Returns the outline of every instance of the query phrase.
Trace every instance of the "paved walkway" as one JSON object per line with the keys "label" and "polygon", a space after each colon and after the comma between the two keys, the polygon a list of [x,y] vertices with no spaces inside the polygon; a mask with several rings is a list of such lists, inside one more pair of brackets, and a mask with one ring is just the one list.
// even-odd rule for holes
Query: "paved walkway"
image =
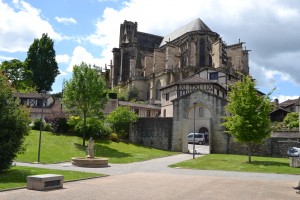
{"label": "paved walkway", "polygon": [[141,162],[126,164],[112,164],[106,168],[82,168],[70,165],[70,163],[65,163],[46,165],[35,164],[17,163],[17,165],[79,171],[93,172],[107,174],[112,176],[74,182],[64,183],[64,189],[42,192],[23,189],[4,192],[0,192],[0,200],[26,199],[30,200],[67,199],[73,200],[82,199],[92,200],[101,199],[107,200],[120,199],[128,200],[157,199],[175,200],[190,199],[199,199],[218,200],[222,199],[239,200],[264,200],[268,199],[273,200],[279,200],[300,199],[300,197],[291,186],[296,186],[299,180],[299,176],[291,175],[286,175],[255,173],[227,172],[223,171],[201,170],[176,169],[167,167],[168,165],[193,158],[191,154],[180,154],[178,155]]}

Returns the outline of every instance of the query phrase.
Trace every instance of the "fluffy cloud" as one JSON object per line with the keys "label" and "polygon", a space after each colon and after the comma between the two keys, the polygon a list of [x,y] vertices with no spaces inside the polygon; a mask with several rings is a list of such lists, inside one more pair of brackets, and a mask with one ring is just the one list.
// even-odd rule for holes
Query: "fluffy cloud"
{"label": "fluffy cloud", "polygon": [[65,18],[55,17],[55,18],[57,22],[62,23],[66,25],[71,24],[75,24],[78,22],[73,18]]}
{"label": "fluffy cloud", "polygon": [[65,54],[61,55],[56,55],[56,59],[57,63],[69,63],[70,59],[71,59],[69,55]]}
{"label": "fluffy cloud", "polygon": [[33,7],[29,4],[23,1],[19,0],[14,0],[11,8],[7,3],[5,3],[0,0],[0,51],[12,52],[16,52],[20,51],[23,52],[27,51],[34,38],[40,38],[42,35],[42,33],[47,33],[53,39],[58,40],[62,39],[62,36],[55,32],[50,24],[46,20],[42,19],[40,14],[40,10]]}
{"label": "fluffy cloud", "polygon": [[73,68],[74,65],[78,65],[83,62],[84,62],[91,65],[102,66],[101,63],[103,63],[103,60],[98,58],[96,58],[83,47],[81,46],[76,46],[74,50],[71,59],[70,63],[67,69],[68,72],[72,72]]}

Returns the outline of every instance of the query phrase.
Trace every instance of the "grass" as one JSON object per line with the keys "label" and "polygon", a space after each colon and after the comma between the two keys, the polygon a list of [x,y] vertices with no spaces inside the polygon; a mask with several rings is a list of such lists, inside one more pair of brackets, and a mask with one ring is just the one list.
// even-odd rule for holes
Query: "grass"
{"label": "grass", "polygon": [[0,173],[0,190],[10,189],[24,187],[26,186],[26,177],[30,175],[47,174],[59,174],[64,176],[64,181],[78,180],[81,179],[87,178],[100,177],[104,175],[93,173],[77,172],[73,171],[55,170],[47,169],[35,168],[27,167],[15,166],[17,167],[12,167],[8,170]]}
{"label": "grass", "polygon": [[[109,159],[109,163],[127,163],[147,160],[155,158],[168,156],[178,154],[175,152],[170,152],[128,143],[119,142],[119,143],[108,141],[100,141],[96,140],[94,145],[96,157],[105,157]],[[41,163],[56,163],[61,162],[70,161],[72,157],[85,157],[87,154],[86,147],[82,147],[82,138],[74,136],[70,136],[60,135],[48,132],[42,131],[42,137],[40,159]],[[25,140],[26,150],[24,153],[17,155],[16,161],[23,162],[37,162],[38,150],[39,131],[32,130]],[[85,142],[88,144],[88,141]]]}
{"label": "grass", "polygon": [[300,168],[293,168],[289,166],[289,158],[279,158],[263,157],[251,156],[252,162],[248,163],[248,156],[240,155],[216,154],[211,154],[192,160],[186,161],[169,166],[172,167],[176,167],[192,169],[213,170],[235,171],[242,172],[257,172],[266,173],[289,174],[293,174],[297,175],[300,174]]}

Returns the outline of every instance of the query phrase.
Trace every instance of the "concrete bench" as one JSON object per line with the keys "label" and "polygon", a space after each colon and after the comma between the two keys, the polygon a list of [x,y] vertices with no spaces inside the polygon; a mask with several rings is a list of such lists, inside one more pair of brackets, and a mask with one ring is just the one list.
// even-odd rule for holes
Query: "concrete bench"
{"label": "concrete bench", "polygon": [[63,183],[64,177],[63,175],[51,174],[43,174],[39,175],[27,176],[27,189],[34,190],[38,190],[42,191],[43,190],[47,190],[61,188],[63,187]]}

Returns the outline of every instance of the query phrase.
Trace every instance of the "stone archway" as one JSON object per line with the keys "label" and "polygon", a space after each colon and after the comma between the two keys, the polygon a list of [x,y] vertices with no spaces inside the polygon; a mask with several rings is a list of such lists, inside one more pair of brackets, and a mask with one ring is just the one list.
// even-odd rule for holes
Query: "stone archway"
{"label": "stone archway", "polygon": [[[187,135],[189,131],[193,132],[194,128],[194,121],[195,123],[195,130],[197,131],[204,127],[208,129],[209,135],[209,144],[209,153],[226,153],[228,149],[228,137],[224,132],[224,127],[221,126],[222,120],[222,116],[225,116],[225,112],[224,107],[226,105],[227,101],[223,98],[211,94],[201,90],[197,90],[180,98],[173,100],[173,119],[172,150],[175,151],[188,152],[188,146]],[[204,115],[200,118],[201,114],[203,110]]]}

